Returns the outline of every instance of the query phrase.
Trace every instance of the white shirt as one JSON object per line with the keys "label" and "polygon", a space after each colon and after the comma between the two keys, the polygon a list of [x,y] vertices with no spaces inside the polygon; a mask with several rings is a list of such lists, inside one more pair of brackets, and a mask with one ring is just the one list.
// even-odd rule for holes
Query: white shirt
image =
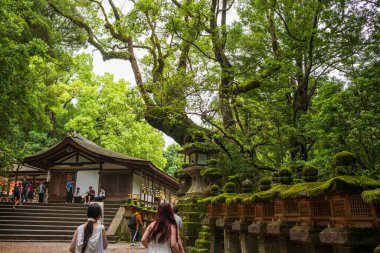
{"label": "white shirt", "polygon": [[99,193],[98,197],[105,197],[105,190],[101,190]]}
{"label": "white shirt", "polygon": [[174,218],[175,218],[177,224],[178,230],[182,229],[183,225],[182,218],[176,214],[174,214]]}
{"label": "white shirt", "polygon": [[[102,231],[105,227],[103,225],[99,225],[98,227],[93,233],[89,239],[86,248],[84,252],[87,253],[99,253],[100,251],[102,236]],[[84,224],[80,226],[79,225],[78,229],[76,245],[75,249],[75,253],[81,253],[81,250],[83,246],[84,232],[85,224]]]}

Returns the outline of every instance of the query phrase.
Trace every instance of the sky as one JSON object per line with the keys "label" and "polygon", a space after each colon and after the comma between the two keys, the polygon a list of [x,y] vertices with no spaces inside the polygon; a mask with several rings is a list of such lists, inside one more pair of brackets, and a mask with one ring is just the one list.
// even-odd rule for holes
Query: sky
{"label": "sky", "polygon": [[[102,75],[105,73],[109,73],[114,75],[115,80],[124,79],[126,80],[134,86],[135,82],[132,70],[129,62],[122,60],[113,60],[103,61],[101,54],[91,46],[84,51],[93,55],[93,69],[94,73],[98,75]],[[165,141],[165,148],[172,144],[176,143],[172,138],[163,133],[162,134]]]}

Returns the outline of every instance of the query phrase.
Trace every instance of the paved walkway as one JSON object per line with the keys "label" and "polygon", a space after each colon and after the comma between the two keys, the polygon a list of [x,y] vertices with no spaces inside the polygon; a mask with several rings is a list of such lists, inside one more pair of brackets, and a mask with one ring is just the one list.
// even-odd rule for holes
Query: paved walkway
{"label": "paved walkway", "polygon": [[[69,243],[47,243],[25,242],[0,242],[0,253],[69,253]],[[147,251],[140,245],[131,247],[129,243],[119,243],[115,244],[109,244],[106,253],[144,253]]]}

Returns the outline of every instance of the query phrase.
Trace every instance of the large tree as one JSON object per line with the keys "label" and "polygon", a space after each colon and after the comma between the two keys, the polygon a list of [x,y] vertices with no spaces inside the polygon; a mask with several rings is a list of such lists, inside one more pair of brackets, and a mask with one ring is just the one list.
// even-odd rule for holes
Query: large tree
{"label": "large tree", "polygon": [[[123,59],[131,64],[137,86],[146,106],[145,119],[150,125],[174,138],[180,144],[187,143],[195,132],[203,132],[213,141],[217,143],[231,160],[243,158],[248,167],[266,168],[265,164],[280,165],[288,160],[307,159],[316,141],[306,130],[302,118],[310,109],[313,99],[321,85],[327,82],[330,73],[344,73],[346,67],[365,61],[374,55],[365,55],[366,49],[379,42],[375,35],[378,5],[369,1],[289,1],[285,0],[271,1],[258,0],[254,1],[168,1],[146,0],[115,2],[111,0],[47,0],[54,11],[86,32],[90,44],[100,51],[104,60]],[[197,114],[205,124],[201,127],[190,119],[191,114]]]}

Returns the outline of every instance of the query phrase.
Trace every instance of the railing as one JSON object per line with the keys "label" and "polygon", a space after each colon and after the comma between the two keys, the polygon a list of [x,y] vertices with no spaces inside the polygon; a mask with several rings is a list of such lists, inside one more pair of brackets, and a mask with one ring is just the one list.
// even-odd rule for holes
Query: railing
{"label": "railing", "polygon": [[210,204],[207,208],[207,216],[213,218],[223,218],[234,219],[242,221],[252,221],[256,223],[265,224],[272,221],[289,222],[293,222],[300,225],[307,226],[361,228],[380,227],[380,205],[369,204],[363,201],[359,194],[348,194],[342,195],[336,194],[327,196],[315,198],[305,198],[289,200],[276,200],[272,202],[260,203],[228,204]]}

